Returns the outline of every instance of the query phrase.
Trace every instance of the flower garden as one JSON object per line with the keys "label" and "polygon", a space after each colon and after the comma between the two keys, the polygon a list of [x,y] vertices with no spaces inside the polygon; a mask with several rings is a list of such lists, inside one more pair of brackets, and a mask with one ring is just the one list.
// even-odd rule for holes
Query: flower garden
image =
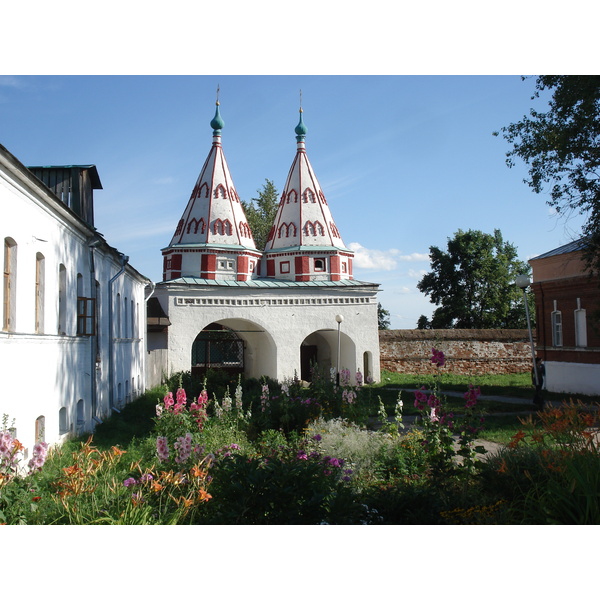
{"label": "flower garden", "polygon": [[333,524],[412,525],[505,524],[600,524],[600,456],[596,442],[596,410],[574,400],[519,419],[508,442],[496,454],[487,453],[480,440],[486,435],[486,407],[478,387],[469,385],[457,401],[444,394],[444,354],[433,348],[431,359],[437,370],[433,385],[383,401],[377,387],[356,376],[357,385],[351,385],[349,372],[342,372],[338,386],[332,374],[315,371],[309,388],[298,381],[276,382],[268,379],[231,382],[216,372],[202,382],[193,380],[188,372],[174,376],[162,387],[148,392],[98,428],[93,437],[53,447],[39,441],[25,465],[19,441],[12,436],[9,417],[5,415],[0,433],[0,524],[238,524]]}

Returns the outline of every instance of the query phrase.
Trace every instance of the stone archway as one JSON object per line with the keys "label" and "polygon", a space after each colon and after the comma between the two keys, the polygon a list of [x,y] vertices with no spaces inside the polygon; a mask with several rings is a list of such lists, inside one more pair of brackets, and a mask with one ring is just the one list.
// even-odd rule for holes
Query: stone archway
{"label": "stone archway", "polygon": [[[305,381],[312,381],[311,369],[315,366],[328,377],[332,369],[337,369],[338,359],[337,347],[338,343],[338,330],[327,330],[317,330],[310,334],[303,340],[300,348],[301,370],[301,379]],[[355,344],[351,337],[342,332],[340,336],[340,369],[349,369],[353,378],[356,371]]]}
{"label": "stone archway", "polygon": [[195,339],[191,348],[192,374],[200,376],[209,368],[223,370],[234,375],[242,374],[246,377],[259,378],[264,375],[273,378],[277,378],[277,354],[275,344],[271,335],[263,327],[249,320],[231,318],[218,320],[211,323],[202,330]]}
{"label": "stone archway", "polygon": [[244,374],[244,343],[232,329],[218,323],[211,323],[200,332],[192,344],[191,357],[191,372],[196,377],[201,377],[210,369],[216,369],[225,371],[233,375]]}

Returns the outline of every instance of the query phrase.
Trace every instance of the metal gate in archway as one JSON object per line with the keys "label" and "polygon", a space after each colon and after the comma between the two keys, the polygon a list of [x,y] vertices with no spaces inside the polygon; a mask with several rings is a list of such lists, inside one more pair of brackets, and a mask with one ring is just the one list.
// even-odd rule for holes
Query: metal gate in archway
{"label": "metal gate in archway", "polygon": [[208,369],[220,369],[232,374],[244,374],[244,342],[236,335],[234,331],[220,324],[212,323],[203,330],[196,338],[192,346],[191,368],[192,375],[200,377],[204,375]]}

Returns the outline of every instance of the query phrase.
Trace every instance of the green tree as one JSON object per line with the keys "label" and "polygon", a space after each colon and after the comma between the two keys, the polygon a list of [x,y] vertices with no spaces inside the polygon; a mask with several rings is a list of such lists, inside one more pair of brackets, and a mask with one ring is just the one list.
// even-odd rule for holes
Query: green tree
{"label": "green tree", "polygon": [[446,252],[435,246],[430,247],[431,272],[425,274],[417,285],[419,290],[430,297],[431,302],[437,305],[430,322],[424,315],[420,317],[416,327],[423,329],[428,328],[438,329],[451,328],[481,329],[490,328],[527,328],[522,292],[514,283],[516,275],[529,273],[530,269],[526,263],[517,259],[517,251],[513,244],[504,242],[500,230],[495,230],[493,235],[474,230],[465,231],[460,230],[448,241]]}
{"label": "green tree", "polygon": [[261,251],[265,249],[269,233],[273,225],[278,206],[278,192],[273,182],[266,178],[262,190],[257,190],[258,198],[253,198],[248,202],[242,201],[242,205],[244,209],[255,243],[257,249]]}
{"label": "green tree", "polygon": [[529,116],[524,116],[522,120],[502,128],[503,137],[514,147],[507,154],[507,166],[514,167],[516,158],[522,159],[529,166],[529,178],[524,181],[537,193],[550,192],[548,203],[561,213],[578,212],[587,216],[582,233],[588,240],[587,256],[590,267],[600,268],[600,76],[570,76],[549,75],[536,77],[536,90],[531,100],[540,99],[540,92],[551,92],[546,113],[531,109]]}
{"label": "green tree", "polygon": [[390,327],[390,312],[382,307],[381,303],[378,303],[378,330],[388,330]]}

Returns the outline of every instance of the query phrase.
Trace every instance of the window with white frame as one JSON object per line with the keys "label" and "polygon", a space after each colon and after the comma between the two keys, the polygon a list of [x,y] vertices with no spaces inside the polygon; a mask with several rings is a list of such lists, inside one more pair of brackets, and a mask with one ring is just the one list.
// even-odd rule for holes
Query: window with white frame
{"label": "window with white frame", "polygon": [[2,329],[5,331],[15,331],[16,291],[16,275],[17,243],[11,238],[5,238],[4,243],[4,265],[3,288],[3,324]]}
{"label": "window with white frame", "polygon": [[552,337],[552,345],[556,347],[561,347],[563,344],[562,317],[562,313],[557,308],[557,303],[558,302],[554,301],[554,309],[551,315]]}
{"label": "window with white frame", "polygon": [[580,298],[577,298],[577,308],[574,312],[575,326],[575,345],[578,347],[587,347],[587,323],[586,310],[581,308],[581,302]]}
{"label": "window with white frame", "polygon": [[35,288],[35,332],[39,334],[44,332],[44,317],[45,265],[45,258],[43,254],[37,252],[36,257]]}

